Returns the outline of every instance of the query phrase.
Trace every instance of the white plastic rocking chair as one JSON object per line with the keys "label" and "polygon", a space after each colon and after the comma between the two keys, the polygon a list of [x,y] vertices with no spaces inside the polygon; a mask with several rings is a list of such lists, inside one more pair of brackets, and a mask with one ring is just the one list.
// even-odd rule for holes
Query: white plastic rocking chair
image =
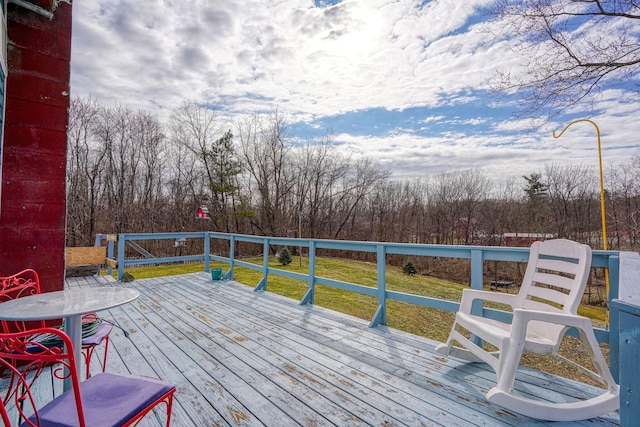
{"label": "white plastic rocking chair", "polygon": [[[460,306],[447,342],[436,347],[437,353],[489,364],[497,374],[497,384],[486,393],[487,400],[529,417],[552,421],[576,421],[597,417],[619,408],[619,388],[612,376],[594,334],[590,319],[577,315],[577,310],[584,292],[591,265],[591,249],[586,245],[563,239],[535,242],[531,247],[527,268],[518,295],[468,289],[464,290]],[[555,355],[606,386],[602,394],[586,400],[566,403],[555,403],[527,398],[513,393],[513,387],[517,371],[523,351]],[[582,343],[590,353],[597,374],[559,355],[558,351],[564,334],[571,327],[578,329]],[[474,300],[480,300],[506,304],[512,307],[513,318],[510,324],[472,314],[472,304]],[[491,352],[477,345],[459,330],[464,329],[476,337],[496,347],[499,351]],[[454,340],[465,348],[453,346]]]}

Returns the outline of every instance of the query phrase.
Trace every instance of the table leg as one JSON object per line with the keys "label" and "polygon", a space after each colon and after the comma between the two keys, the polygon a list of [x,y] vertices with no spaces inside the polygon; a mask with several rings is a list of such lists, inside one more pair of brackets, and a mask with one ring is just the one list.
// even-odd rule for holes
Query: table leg
{"label": "table leg", "polygon": [[[64,327],[65,331],[72,341],[77,373],[80,379],[82,356],[81,357],[82,335],[82,315],[75,315],[64,318]],[[63,387],[64,391],[71,389],[72,384],[70,376],[66,376]]]}

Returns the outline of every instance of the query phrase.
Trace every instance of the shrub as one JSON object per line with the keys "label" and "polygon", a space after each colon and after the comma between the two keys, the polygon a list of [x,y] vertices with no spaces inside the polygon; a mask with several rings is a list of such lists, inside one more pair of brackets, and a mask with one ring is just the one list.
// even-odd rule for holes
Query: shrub
{"label": "shrub", "polygon": [[402,270],[404,274],[412,276],[413,275],[417,274],[418,272],[415,266],[412,262],[413,261],[407,260],[403,265]]}
{"label": "shrub", "polygon": [[278,260],[280,264],[284,266],[289,265],[292,261],[292,257],[290,253],[286,247],[283,247],[280,251],[278,256]]}

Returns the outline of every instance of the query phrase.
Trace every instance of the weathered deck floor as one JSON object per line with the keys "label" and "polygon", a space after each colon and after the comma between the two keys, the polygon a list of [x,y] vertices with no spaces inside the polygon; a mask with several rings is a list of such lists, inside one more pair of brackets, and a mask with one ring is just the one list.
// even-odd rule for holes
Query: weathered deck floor
{"label": "weathered deck floor", "polygon": [[[254,292],[252,288],[233,282],[212,282],[206,273],[138,280],[123,284],[93,277],[67,279],[67,286],[131,286],[141,291],[141,297],[132,303],[101,313],[130,332],[130,339],[114,328],[107,369],[114,372],[127,372],[160,377],[175,384],[177,389],[172,426],[288,426],[355,425],[393,426],[548,425],[543,422],[523,417],[488,402],[482,397],[495,380],[495,375],[483,365],[462,363],[435,354],[433,341],[384,327],[368,328],[368,322],[318,307],[299,306],[296,301],[269,293]],[[547,375],[525,372],[519,375],[518,390],[559,401],[566,399],[565,395],[583,395],[590,392],[589,387]],[[579,423],[556,423],[560,425],[619,425],[618,412],[598,419]],[[144,425],[160,425],[155,419],[149,419]]]}

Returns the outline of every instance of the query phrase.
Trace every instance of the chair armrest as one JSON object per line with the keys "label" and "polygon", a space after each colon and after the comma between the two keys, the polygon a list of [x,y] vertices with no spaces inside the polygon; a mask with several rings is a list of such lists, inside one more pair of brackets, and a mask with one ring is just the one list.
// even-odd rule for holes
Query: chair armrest
{"label": "chair armrest", "polygon": [[464,289],[460,304],[459,311],[470,313],[473,301],[479,299],[485,301],[490,301],[490,302],[506,304],[512,307],[516,301],[517,294],[511,294],[490,292],[482,290],[470,289]]}
{"label": "chair armrest", "polygon": [[517,332],[524,334],[526,332],[527,324],[531,321],[536,321],[561,325],[578,328],[584,331],[592,329],[592,323],[589,318],[575,314],[559,312],[551,312],[538,310],[522,309],[517,308],[513,312],[512,332],[516,332],[516,330],[520,328],[523,330]]}

